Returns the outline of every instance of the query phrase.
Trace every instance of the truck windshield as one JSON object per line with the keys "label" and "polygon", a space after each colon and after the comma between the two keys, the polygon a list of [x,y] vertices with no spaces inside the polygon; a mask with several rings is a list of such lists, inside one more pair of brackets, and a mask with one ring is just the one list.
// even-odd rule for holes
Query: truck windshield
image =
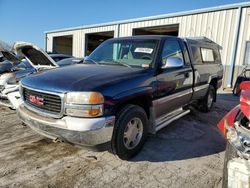
{"label": "truck windshield", "polygon": [[88,62],[98,64],[114,64],[129,67],[133,67],[133,66],[146,68],[151,67],[154,61],[157,48],[158,42],[157,40],[122,40],[118,41],[116,40],[114,41],[109,41],[105,42],[102,44],[88,56],[85,60],[88,64]]}

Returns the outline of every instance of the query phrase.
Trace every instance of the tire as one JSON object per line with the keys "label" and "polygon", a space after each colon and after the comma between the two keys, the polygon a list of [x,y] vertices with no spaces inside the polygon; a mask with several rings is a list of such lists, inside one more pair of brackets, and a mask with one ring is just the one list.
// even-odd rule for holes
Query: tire
{"label": "tire", "polygon": [[227,187],[228,183],[228,170],[227,165],[230,160],[237,157],[237,153],[235,149],[232,147],[230,143],[227,143],[225,154],[224,162],[223,173],[222,188],[227,188],[228,186]]}
{"label": "tire", "polygon": [[148,120],[147,116],[145,112],[141,107],[134,105],[128,105],[121,109],[117,115],[117,120],[115,126],[111,143],[113,153],[117,155],[120,159],[127,160],[131,158],[137,154],[142,148],[146,140],[147,136],[148,130],[147,131]]}
{"label": "tire", "polygon": [[208,112],[212,109],[214,101],[215,101],[216,92],[214,86],[211,85],[210,84],[206,95],[202,101],[200,101],[199,106],[199,110],[202,112]]}

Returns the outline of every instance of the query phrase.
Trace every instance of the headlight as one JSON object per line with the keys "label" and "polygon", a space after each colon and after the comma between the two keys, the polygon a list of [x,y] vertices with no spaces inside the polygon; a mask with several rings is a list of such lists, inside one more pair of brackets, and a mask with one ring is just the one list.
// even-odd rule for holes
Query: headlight
{"label": "headlight", "polygon": [[240,138],[235,128],[234,128],[227,126],[226,129],[226,137],[228,141],[236,147],[240,147],[241,146],[240,139]]}
{"label": "headlight", "polygon": [[66,94],[66,114],[71,116],[82,117],[97,117],[103,115],[103,108],[104,98],[102,94],[97,92],[71,92]]}
{"label": "headlight", "polygon": [[66,102],[68,104],[103,104],[104,102],[104,98],[101,93],[95,92],[69,92],[71,93],[67,93]]}
{"label": "headlight", "polygon": [[238,135],[235,129],[228,126],[226,129],[227,133],[226,131],[226,135],[227,139],[234,143],[235,141],[236,143],[238,139]]}

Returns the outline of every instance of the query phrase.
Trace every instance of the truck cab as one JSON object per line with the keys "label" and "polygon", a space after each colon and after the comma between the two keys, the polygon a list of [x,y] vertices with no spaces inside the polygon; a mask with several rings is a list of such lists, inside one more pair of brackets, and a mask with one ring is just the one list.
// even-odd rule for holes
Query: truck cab
{"label": "truck cab", "polygon": [[[132,36],[134,37],[117,38],[108,40],[103,43],[84,60],[85,64],[54,69],[31,75],[21,80],[20,85],[21,102],[17,112],[22,121],[37,132],[52,139],[63,140],[78,145],[89,145],[94,146],[109,142],[113,152],[123,159],[131,158],[139,152],[146,140],[148,133],[154,134],[173,121],[189,113],[189,107],[194,104],[201,110],[208,113],[216,99],[217,90],[221,85],[223,73],[220,57],[220,46],[207,38],[182,38],[167,36]],[[28,59],[39,58],[37,53],[33,55],[32,50],[22,50],[20,47],[19,51]]]}

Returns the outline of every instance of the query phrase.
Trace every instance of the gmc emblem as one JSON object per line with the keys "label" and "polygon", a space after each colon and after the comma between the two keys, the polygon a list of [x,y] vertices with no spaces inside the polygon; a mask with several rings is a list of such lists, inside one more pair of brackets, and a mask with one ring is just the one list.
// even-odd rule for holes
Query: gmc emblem
{"label": "gmc emblem", "polygon": [[29,97],[29,101],[32,103],[39,105],[44,105],[44,99],[43,98],[31,95]]}

